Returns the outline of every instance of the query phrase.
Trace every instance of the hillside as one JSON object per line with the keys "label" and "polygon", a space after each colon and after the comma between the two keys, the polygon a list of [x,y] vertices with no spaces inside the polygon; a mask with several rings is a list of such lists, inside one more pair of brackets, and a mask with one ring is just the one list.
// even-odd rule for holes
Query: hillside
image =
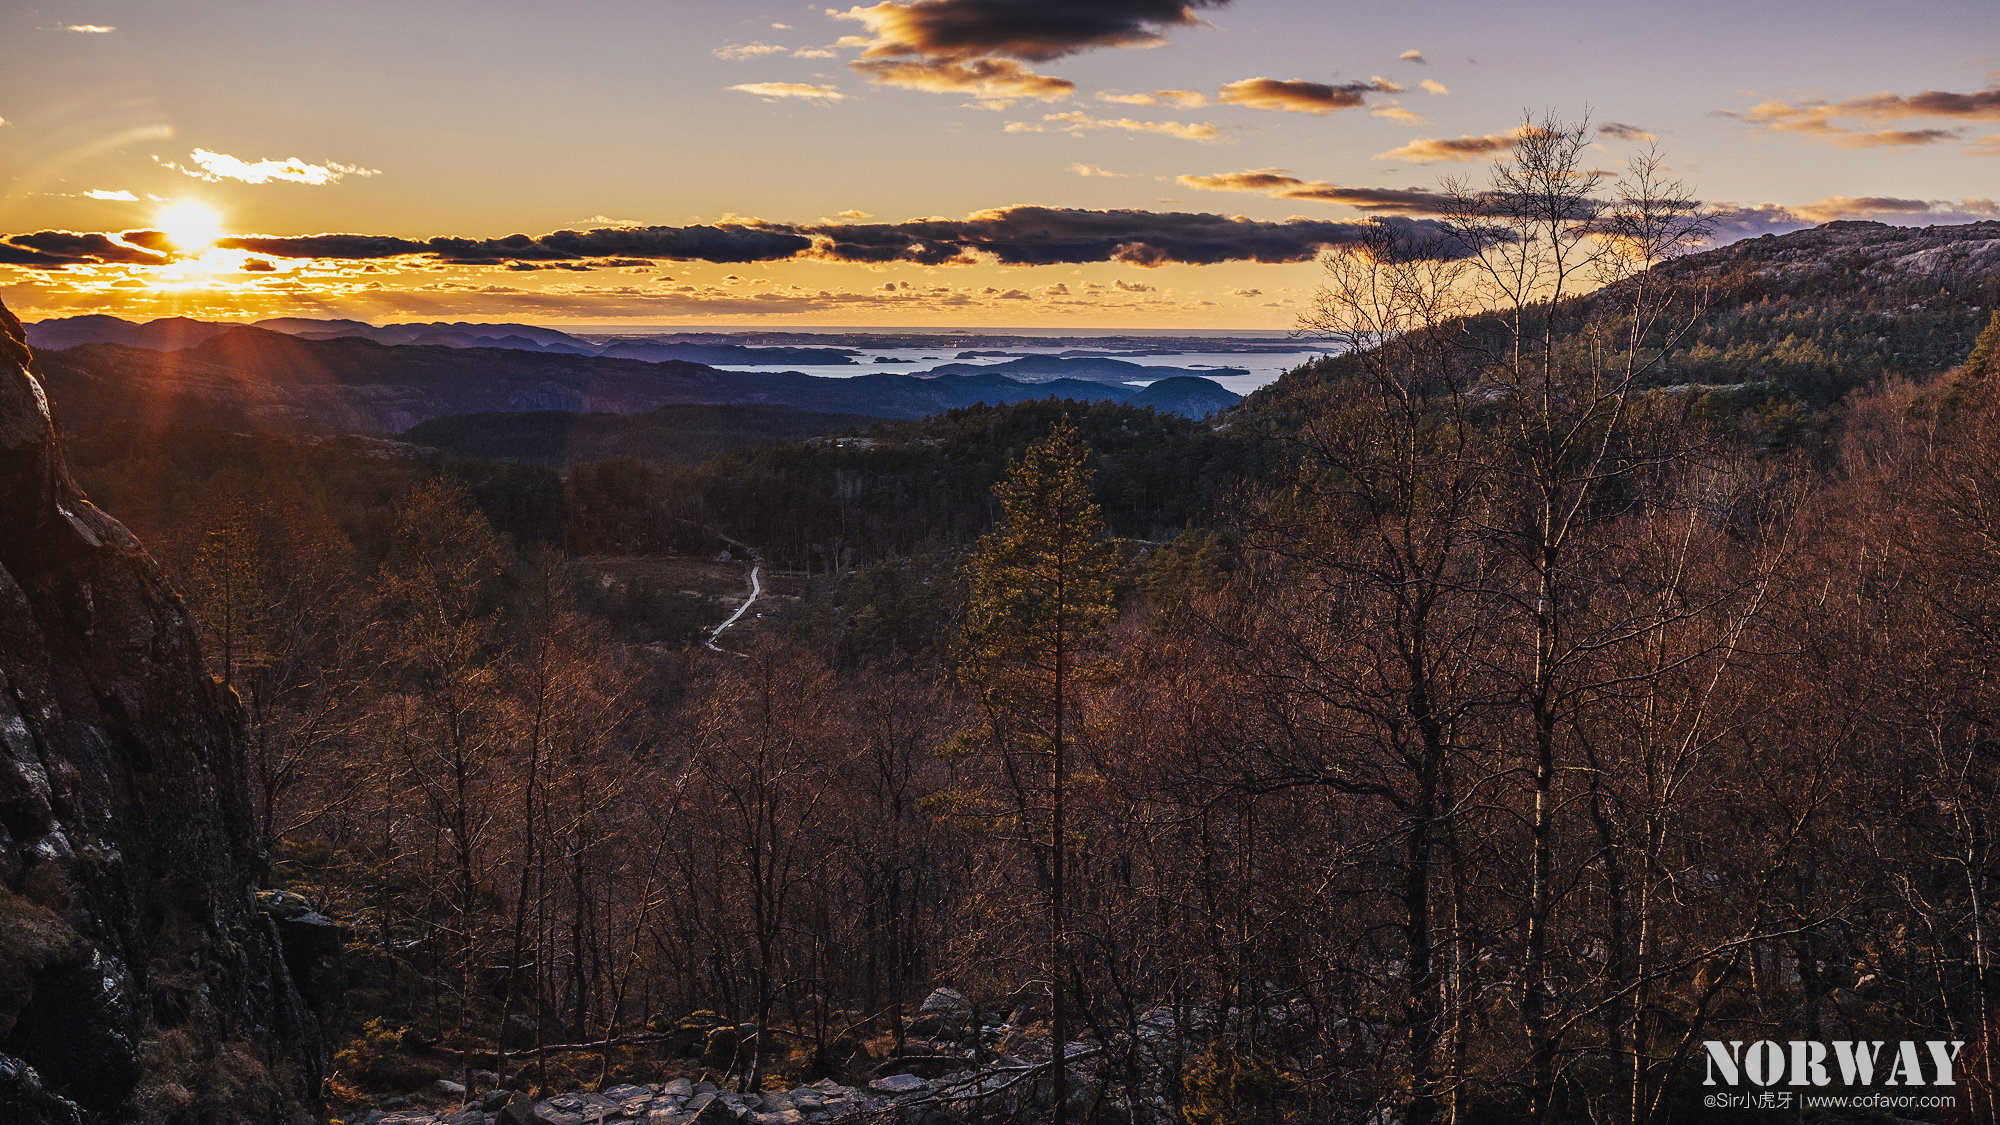
{"label": "hillside", "polygon": [[[1783,235],[1769,235],[1686,256],[1665,267],[1672,280],[1691,283],[1706,307],[1682,346],[1648,373],[1647,386],[1696,390],[1709,400],[1708,410],[1733,414],[1768,404],[1792,404],[1807,412],[1823,410],[1852,390],[1893,374],[1922,380],[1943,373],[1962,361],[1993,308],[2000,307],[2000,221],[1918,228],[1844,220]],[[1301,406],[1299,397],[1343,361],[1330,357],[1304,366],[1250,396],[1247,417],[1288,418]],[[1562,310],[1578,323],[1617,312],[1618,287],[1578,298]],[[1466,344],[1489,345],[1503,335],[1502,325],[1474,316],[1460,322]],[[1588,346],[1580,332],[1565,346],[1576,351]]]}
{"label": "hillside", "polygon": [[240,326],[178,352],[97,343],[43,354],[49,392],[63,424],[75,428],[139,416],[163,422],[273,431],[398,433],[430,418],[495,411],[640,412],[672,404],[769,405],[888,418],[917,418],[981,402],[1008,403],[1048,397],[1124,401],[1138,389],[1064,378],[1029,384],[990,373],[927,379],[886,372],[834,380],[793,372],[729,372],[685,361],[659,362],[507,349],[383,344],[356,337],[309,339]]}

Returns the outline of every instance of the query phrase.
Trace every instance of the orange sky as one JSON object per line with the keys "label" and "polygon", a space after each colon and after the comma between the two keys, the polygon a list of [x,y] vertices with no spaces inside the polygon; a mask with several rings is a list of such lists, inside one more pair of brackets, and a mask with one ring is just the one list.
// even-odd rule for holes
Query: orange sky
{"label": "orange sky", "polygon": [[[1288,329],[1316,281],[1315,245],[1373,214],[1423,216],[1423,193],[1454,174],[1478,183],[1527,108],[1592,118],[1606,171],[1652,142],[1740,237],[1846,217],[1925,224],[2000,217],[2000,38],[1989,0],[1907,4],[1891,19],[1856,4],[1815,4],[1809,20],[1740,4],[1532,3],[1501,8],[1420,1],[1367,12],[1300,0],[1237,0],[1185,8],[1176,0],[893,0],[865,8],[607,0],[576,9],[516,2],[328,5],[83,0],[0,13],[0,298],[27,320],[82,313],[251,319],[271,315],[582,324],[1005,326]],[[367,237],[335,243],[284,241],[328,232]],[[554,231],[639,232],[561,241]]]}

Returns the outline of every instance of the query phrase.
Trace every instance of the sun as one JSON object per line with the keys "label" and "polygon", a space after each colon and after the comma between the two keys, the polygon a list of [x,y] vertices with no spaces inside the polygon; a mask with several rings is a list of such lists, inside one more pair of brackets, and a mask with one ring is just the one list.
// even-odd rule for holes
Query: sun
{"label": "sun", "polygon": [[163,209],[154,216],[154,222],[182,252],[198,254],[214,243],[223,234],[218,214],[213,209],[199,202],[181,202]]}

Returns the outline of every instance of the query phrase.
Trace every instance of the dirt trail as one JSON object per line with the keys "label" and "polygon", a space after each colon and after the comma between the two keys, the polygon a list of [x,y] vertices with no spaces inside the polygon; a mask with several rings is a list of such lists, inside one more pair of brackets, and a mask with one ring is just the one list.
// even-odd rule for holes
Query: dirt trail
{"label": "dirt trail", "polygon": [[716,642],[722,633],[738,621],[762,593],[760,574],[762,562],[760,552],[725,536],[726,541],[747,551],[753,564],[750,574],[751,591],[748,599],[725,621],[713,630],[704,646],[711,650],[739,656],[744,655],[720,647]]}

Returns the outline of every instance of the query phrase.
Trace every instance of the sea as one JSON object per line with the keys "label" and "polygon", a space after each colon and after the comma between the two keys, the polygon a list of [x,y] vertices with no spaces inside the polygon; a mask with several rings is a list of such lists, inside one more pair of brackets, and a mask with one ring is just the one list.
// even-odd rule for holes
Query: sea
{"label": "sea", "polygon": [[[759,336],[758,344],[776,344],[768,338],[777,334],[841,336],[820,346],[808,339],[786,339],[783,344],[794,347],[835,346],[856,349],[852,365],[808,366],[794,362],[766,364],[714,364],[720,370],[757,371],[801,371],[818,377],[849,378],[881,372],[919,374],[946,363],[996,365],[1022,355],[1086,350],[1144,367],[1176,368],[1211,379],[1234,393],[1245,395],[1276,380],[1280,375],[1334,349],[1300,339],[1285,331],[1107,330],[1008,328],[842,328],[668,327],[618,327],[616,336],[627,339],[656,335],[690,339],[696,334]],[[1261,349],[1296,344],[1297,348],[1278,351],[1170,351],[1146,355],[1119,354],[1145,350],[1147,338],[1212,341],[1223,348],[1236,343]],[[914,347],[881,347],[867,342],[867,336],[887,337],[925,336],[936,342]],[[959,357],[960,351],[1006,351],[1006,356]],[[1024,340],[1035,337],[1059,338],[1060,342],[1041,347]],[[567,332],[599,338],[603,331],[566,327]],[[1142,388],[1155,380],[1135,377],[1128,384]],[[752,344],[750,340],[714,341],[729,342]]]}

